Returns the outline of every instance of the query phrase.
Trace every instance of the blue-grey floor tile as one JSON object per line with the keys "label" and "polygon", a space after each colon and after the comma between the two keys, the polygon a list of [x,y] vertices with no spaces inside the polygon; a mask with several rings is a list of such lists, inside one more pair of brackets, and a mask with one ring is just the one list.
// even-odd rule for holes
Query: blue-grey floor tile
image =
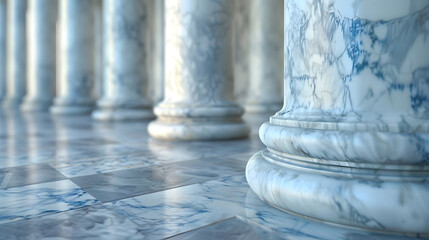
{"label": "blue-grey floor tile", "polygon": [[66,177],[47,164],[39,164],[35,165],[31,165],[16,167],[8,168],[4,168],[0,169],[0,189],[10,188],[20,186],[22,186],[39,183],[48,182],[59,180],[66,179]]}
{"label": "blue-grey floor tile", "polygon": [[72,178],[71,180],[100,201],[105,202],[126,198],[177,187],[216,179],[234,175],[243,174],[245,169],[245,162],[234,159],[222,158],[207,158],[205,159],[180,162],[132,169]]}
{"label": "blue-grey floor tile", "polygon": [[317,221],[313,221],[303,217],[281,211],[269,205],[257,197],[248,186],[244,176],[234,176],[207,182],[185,186],[104,204],[133,221],[139,225],[143,236],[149,239],[161,239],[170,237],[234,217],[251,224],[258,226],[267,231],[271,231],[277,236],[288,239],[309,239],[328,240],[333,239],[344,240],[357,239],[355,240],[376,239],[383,240],[416,239],[411,237],[370,232],[360,229],[350,228],[327,224]]}
{"label": "blue-grey floor tile", "polygon": [[97,203],[98,201],[75,184],[69,180],[61,180],[59,181],[36,184],[12,188],[6,189],[0,189],[0,223],[10,222],[23,219],[27,219],[44,215],[79,208]]}
{"label": "blue-grey floor tile", "polygon": [[114,211],[105,208],[101,205],[94,206],[53,214],[26,220],[17,221],[0,225],[0,239],[16,240],[21,239],[104,239],[141,239],[142,237],[139,232],[138,226],[133,222]]}
{"label": "blue-grey floor tile", "polygon": [[255,240],[278,240],[285,239],[278,236],[272,232],[266,230],[240,220],[234,217],[229,219],[218,222],[201,228],[180,234],[167,239],[174,240],[198,240],[202,239],[207,240],[216,240],[220,239],[225,240],[246,240],[250,239]]}

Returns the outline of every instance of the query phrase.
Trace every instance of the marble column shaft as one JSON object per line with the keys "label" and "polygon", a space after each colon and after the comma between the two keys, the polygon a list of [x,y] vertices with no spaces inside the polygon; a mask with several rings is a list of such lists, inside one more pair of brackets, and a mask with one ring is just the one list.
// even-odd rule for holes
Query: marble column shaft
{"label": "marble column shaft", "polygon": [[244,137],[248,134],[248,129],[241,119],[243,110],[232,102],[233,95],[232,46],[231,30],[232,1],[226,0],[217,1],[201,0],[174,0],[165,2],[165,93],[164,100],[154,109],[158,119],[150,124],[148,128],[150,135],[159,139],[176,140],[208,140]]}
{"label": "marble column shaft", "polygon": [[27,94],[21,107],[22,111],[47,111],[52,103],[55,91],[54,86],[56,75],[56,31],[57,9],[57,0],[28,0],[27,23],[28,32],[27,51]]}
{"label": "marble column shaft", "polygon": [[130,120],[152,118],[153,114],[149,102],[143,97],[142,88],[142,84],[147,83],[145,40],[145,32],[147,25],[146,19],[147,11],[146,1],[140,0],[106,0],[103,5],[104,29],[104,73],[103,96],[98,102],[98,110],[93,113],[93,118],[100,120]]}
{"label": "marble column shaft", "polygon": [[94,0],[61,0],[59,3],[59,20],[58,29],[59,33],[58,54],[58,75],[57,79],[58,89],[57,96],[54,101],[54,106],[50,108],[52,113],[60,115],[87,114],[91,112],[93,104],[92,94],[95,75],[95,21]]}
{"label": "marble column shaft", "polygon": [[249,33],[249,80],[247,99],[245,106],[246,113],[268,113],[272,114],[281,108],[283,101],[283,7],[283,0],[252,0],[246,3],[250,5]]}
{"label": "marble column shaft", "polygon": [[26,20],[27,0],[8,0],[6,10],[7,8],[6,37],[6,97],[3,103],[3,107],[14,109],[20,105],[26,93],[26,43],[27,39],[26,32]]}
{"label": "marble column shaft", "polygon": [[234,98],[240,105],[244,105],[246,101],[249,89],[249,61],[250,39],[249,35],[250,21],[250,7],[249,0],[235,0],[234,3],[233,41],[234,75]]}
{"label": "marble column shaft", "polygon": [[256,194],[266,201],[282,209],[325,221],[365,228],[403,233],[429,233],[429,73],[429,1],[399,0],[358,1],[352,0],[285,0],[284,63],[285,102],[282,109],[261,126],[259,136],[268,149],[253,156],[246,167],[246,176],[250,186]]}
{"label": "marble column shaft", "polygon": [[6,91],[6,0],[0,0],[0,104],[5,97]]}

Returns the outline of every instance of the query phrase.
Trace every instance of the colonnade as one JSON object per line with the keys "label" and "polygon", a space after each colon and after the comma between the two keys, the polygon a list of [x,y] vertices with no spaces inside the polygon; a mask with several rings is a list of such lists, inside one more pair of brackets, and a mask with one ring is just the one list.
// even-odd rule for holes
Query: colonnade
{"label": "colonnade", "polygon": [[[242,118],[243,112],[275,114],[260,129],[260,137],[267,149],[254,155],[247,165],[246,174],[249,185],[260,198],[281,209],[325,221],[377,230],[412,233],[429,233],[429,183],[428,179],[429,145],[429,26],[429,0],[379,0],[375,1],[357,0],[284,0],[238,0],[166,0],[164,5],[146,0],[105,0],[100,4],[91,0],[60,0],[57,6],[47,4],[54,0],[27,0],[13,0],[0,0],[0,77],[0,92],[4,108],[15,108],[24,100],[22,111],[46,111],[54,97],[51,113],[57,115],[92,114],[93,120],[108,121],[150,119],[156,117],[148,126],[149,135],[164,140],[214,140],[246,137],[249,130]],[[156,104],[153,111],[148,92],[160,92],[147,89],[156,85],[153,89],[162,89],[163,100]],[[94,99],[94,85],[97,78],[102,79],[100,97]],[[102,35],[102,47],[98,47],[96,35]],[[52,90],[54,78],[57,84],[55,96]],[[247,89],[234,92],[233,85]],[[234,99],[243,92],[248,93],[240,100]],[[237,9],[245,12],[235,18]],[[102,14],[97,14],[97,6],[102,7]],[[247,82],[237,84],[234,79]],[[148,14],[148,8],[157,9]],[[249,26],[245,30],[236,26]],[[96,59],[103,59],[98,65]]]}

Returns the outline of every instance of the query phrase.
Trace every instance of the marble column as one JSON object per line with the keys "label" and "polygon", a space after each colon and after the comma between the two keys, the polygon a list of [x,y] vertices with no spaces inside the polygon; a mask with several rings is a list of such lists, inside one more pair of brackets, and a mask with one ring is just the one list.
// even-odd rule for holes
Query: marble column
{"label": "marble column", "polygon": [[285,38],[284,43],[285,79],[285,102],[283,108],[261,127],[259,136],[268,149],[253,156],[247,165],[246,174],[249,185],[258,196],[276,207],[310,217],[336,223],[379,230],[412,233],[429,233],[429,57],[429,1],[401,0],[380,0],[376,1],[356,0],[285,0]]}
{"label": "marble column", "polygon": [[249,30],[249,81],[247,98],[245,104],[246,113],[267,113],[272,114],[281,108],[283,101],[283,8],[283,0],[252,0],[247,3],[250,7]]}
{"label": "marble column", "polygon": [[154,106],[159,103],[163,100],[164,88],[164,0],[147,0],[148,8],[147,14],[148,27],[148,31],[146,35],[147,49],[148,54],[147,57],[151,64],[146,64],[147,68],[148,76],[148,85],[150,86],[145,85],[143,90],[146,90],[146,95],[151,101]]}
{"label": "marble column", "polygon": [[6,0],[0,0],[0,103],[2,102],[5,96],[6,92]]}
{"label": "marble column", "polygon": [[247,96],[249,88],[249,52],[250,46],[249,39],[250,41],[249,35],[250,7],[249,0],[234,0],[234,10],[233,33],[233,46],[234,86],[234,97],[235,101],[243,106],[246,101]]}
{"label": "marble column", "polygon": [[148,125],[149,134],[156,138],[170,140],[209,140],[238,138],[247,136],[248,128],[242,121],[241,117],[243,110],[232,101],[233,91],[232,50],[231,25],[232,1],[226,0],[215,1],[203,0],[174,0],[165,2],[165,91],[164,100],[154,109],[158,119]]}
{"label": "marble column", "polygon": [[51,105],[54,95],[55,90],[54,85],[56,74],[56,32],[57,0],[28,0],[27,23],[29,41],[27,41],[27,94],[21,107],[22,111],[47,111]]}
{"label": "marble column", "polygon": [[58,87],[57,96],[54,101],[54,106],[51,107],[51,113],[61,115],[87,114],[91,112],[93,105],[93,100],[92,96],[95,73],[95,31],[94,0],[61,0],[59,3],[59,12],[58,10],[59,20],[58,29],[59,33],[58,54],[58,71],[57,80]]}
{"label": "marble column", "polygon": [[144,0],[106,0],[103,5],[104,31],[104,73],[103,96],[97,103],[98,109],[93,113],[92,118],[99,120],[131,120],[153,118],[153,114],[148,101],[144,98],[141,87],[143,83],[147,82],[145,69],[146,61],[145,42],[144,42],[146,23],[146,5]]}
{"label": "marble column", "polygon": [[26,32],[26,18],[27,0],[8,0],[6,9],[7,13],[6,40],[6,97],[3,103],[3,107],[9,109],[16,109],[21,104],[26,92],[26,39],[27,41]]}

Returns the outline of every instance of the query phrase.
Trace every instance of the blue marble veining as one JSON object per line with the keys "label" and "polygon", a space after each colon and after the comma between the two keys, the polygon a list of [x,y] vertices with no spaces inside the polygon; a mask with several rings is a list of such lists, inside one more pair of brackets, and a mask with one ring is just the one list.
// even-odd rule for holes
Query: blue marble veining
{"label": "blue marble veining", "polygon": [[246,168],[247,182],[259,197],[282,209],[330,222],[385,231],[416,234],[429,233],[429,208],[426,203],[429,198],[428,168],[429,152],[429,102],[426,98],[429,87],[429,37],[428,33],[429,19],[429,0],[380,0],[376,1],[358,0],[286,0],[285,4],[284,33],[284,70],[285,98],[284,107],[260,127],[259,136],[268,149],[252,156]]}
{"label": "blue marble veining", "polygon": [[106,202],[154,192],[176,187],[202,182],[224,177],[236,175],[244,173],[245,162],[226,158],[219,159],[211,158],[204,158],[206,159],[165,164],[157,166],[137,168],[94,175],[84,176],[70,179],[100,201]]}
{"label": "blue marble veining", "polygon": [[38,164],[36,165],[28,165],[19,167],[7,168],[0,168],[0,189],[4,189],[32,184],[38,183],[49,182],[65,179],[65,176],[64,176],[53,168],[46,164]]}
{"label": "blue marble veining", "polygon": [[191,231],[187,232],[174,236],[168,239],[176,240],[183,239],[200,239],[213,240],[217,239],[232,240],[240,239],[271,240],[275,240],[284,239],[268,231],[264,231],[264,229],[256,227],[251,224],[247,223],[236,218],[232,218],[226,220]]}
{"label": "blue marble veining", "polygon": [[[232,236],[239,238],[254,231],[263,234],[264,238],[305,239],[338,239],[342,240],[357,239],[416,239],[411,237],[384,234],[330,225],[323,222],[283,212],[262,201],[249,187],[244,176],[244,166],[249,156],[263,147],[257,138],[230,141],[178,143],[158,141],[149,137],[144,123],[121,122],[105,123],[91,122],[90,116],[82,116],[65,119],[51,118],[46,114],[22,116],[17,113],[13,115],[0,114],[0,132],[0,173],[12,174],[8,181],[21,185],[11,185],[6,189],[0,189],[0,239],[72,238],[77,239],[159,239],[176,236],[190,237],[194,234],[211,233],[220,239],[227,239]],[[81,177],[64,180],[58,180],[58,172],[63,172],[66,177],[98,173],[107,173],[84,176],[78,184],[72,182]],[[117,193],[123,200],[100,204],[105,197]],[[13,162],[19,157],[20,166],[4,169],[4,165],[16,166]],[[93,186],[90,193],[83,190],[85,184]],[[40,161],[45,163],[35,165],[33,161]],[[43,160],[43,155],[52,157]],[[232,228],[223,228],[225,223]],[[429,239],[426,235],[418,239]],[[100,187],[98,194],[96,185]],[[141,166],[138,159],[145,165]],[[255,123],[254,128],[260,127]]]}
{"label": "blue marble veining", "polygon": [[24,219],[33,218],[39,216],[61,212],[86,206],[98,203],[98,201],[75,184],[69,180],[61,180],[59,181],[44,183],[6,189],[0,189],[0,223],[4,223]]}
{"label": "blue marble veining", "polygon": [[142,237],[139,233],[138,226],[130,220],[114,211],[107,209],[99,205],[92,206],[60,213],[47,215],[40,217],[0,225],[0,230],[1,234],[0,239],[6,239],[10,240],[19,239],[45,239],[49,238],[62,239],[141,239]]}
{"label": "blue marble veining", "polygon": [[155,107],[154,111],[158,119],[150,123],[148,127],[149,134],[153,137],[165,140],[210,140],[231,139],[247,137],[249,130],[242,120],[243,109],[233,102],[232,37],[232,10],[233,2],[226,0],[211,1],[207,0],[186,0],[182,1],[165,1],[165,56],[171,56],[165,59],[165,93],[164,100]]}

